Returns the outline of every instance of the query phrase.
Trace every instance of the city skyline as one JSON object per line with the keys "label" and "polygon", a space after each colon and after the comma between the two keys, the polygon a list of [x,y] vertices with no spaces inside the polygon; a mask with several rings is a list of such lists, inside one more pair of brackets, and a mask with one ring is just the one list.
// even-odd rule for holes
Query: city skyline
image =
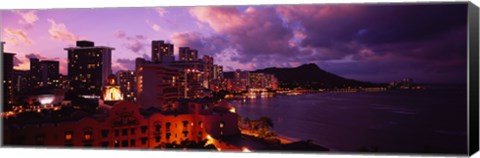
{"label": "city skyline", "polygon": [[[376,82],[388,82],[406,77],[410,77],[420,82],[459,83],[466,83],[466,5],[453,4],[449,5],[349,5],[277,6],[205,7],[130,8],[105,8],[87,9],[2,11],[2,41],[6,41],[5,51],[16,53],[15,69],[29,69],[28,57],[36,57],[42,60],[60,60],[60,73],[66,75],[67,54],[62,48],[71,47],[78,40],[91,40],[98,44],[115,48],[112,54],[112,68],[114,73],[119,70],[133,70],[136,57],[151,59],[150,42],[154,40],[162,40],[174,44],[175,59],[178,60],[178,47],[188,47],[199,50],[198,56],[208,55],[214,57],[214,63],[225,66],[225,71],[232,71],[236,69],[251,70],[273,67],[294,67],[308,63],[315,63],[325,70],[352,79]],[[99,24],[93,29],[85,29],[87,24]],[[129,25],[116,25],[126,23]]]}

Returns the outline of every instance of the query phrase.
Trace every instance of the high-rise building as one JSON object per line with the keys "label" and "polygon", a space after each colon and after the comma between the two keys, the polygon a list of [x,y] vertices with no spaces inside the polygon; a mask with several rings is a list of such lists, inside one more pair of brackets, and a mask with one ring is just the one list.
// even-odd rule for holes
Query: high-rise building
{"label": "high-rise building", "polygon": [[233,90],[239,92],[242,91],[247,91],[250,86],[250,72],[246,71],[236,70],[234,74],[233,84],[234,86]]}
{"label": "high-rise building", "polygon": [[65,90],[68,90],[70,86],[69,87],[70,83],[70,78],[69,80],[68,75],[60,75],[59,78],[59,83],[58,88]]}
{"label": "high-rise building", "polygon": [[181,70],[182,70],[182,76],[184,80],[181,80],[186,83],[183,86],[183,98],[203,98],[204,96],[205,89],[206,89],[204,85],[204,78],[205,72],[204,74],[205,63],[202,61],[199,60],[195,61],[178,61],[170,63],[167,65]]}
{"label": "high-rise building", "polygon": [[189,47],[180,47],[179,50],[179,61],[197,61],[198,59],[198,51],[194,49],[190,49]]}
{"label": "high-rise building", "polygon": [[137,88],[135,73],[134,71],[118,71],[116,76],[118,77],[118,84],[120,87],[123,94],[124,100],[136,102],[136,96]]}
{"label": "high-rise building", "polygon": [[112,55],[111,53],[114,48],[102,46],[95,46],[94,42],[88,41],[76,41],[76,47],[65,48],[68,52],[68,76],[70,79],[70,87],[69,91],[73,93],[78,96],[86,96],[95,98],[99,98],[102,94],[102,88],[106,85],[108,77],[112,72],[111,65]]}
{"label": "high-rise building", "polygon": [[167,63],[172,62],[175,60],[174,57],[174,45],[169,43],[166,43],[162,40],[158,40],[160,41],[152,41],[152,47],[151,45],[152,51],[152,62],[155,63]]}
{"label": "high-rise building", "polygon": [[140,65],[143,64],[150,63],[148,61],[143,58],[136,58],[135,63],[135,70],[137,70]]}
{"label": "high-rise building", "polygon": [[14,91],[13,83],[13,79],[12,81],[13,76],[14,54],[12,53],[8,53],[4,52],[3,48],[4,42],[1,42],[2,47],[1,49],[3,57],[2,56],[3,62],[2,60],[3,67],[2,65],[3,71],[3,100],[3,111],[7,111],[11,110],[12,107],[14,102],[13,99],[13,89]]}
{"label": "high-rise building", "polygon": [[214,60],[213,57],[207,56],[209,55],[205,55],[202,58],[203,63],[204,61],[204,77],[203,86],[206,88],[210,88],[210,83],[212,82],[213,78],[213,64]]}
{"label": "high-rise building", "polygon": [[32,88],[30,87],[29,86],[30,82],[29,82],[31,77],[30,76],[30,71],[28,70],[13,70],[13,83],[14,91],[16,94],[26,92],[30,90]]}
{"label": "high-rise building", "polygon": [[35,88],[41,87],[43,86],[42,77],[42,72],[41,63],[39,59],[37,58],[31,58],[29,59],[30,63],[30,73],[31,77],[30,82],[30,87]]}
{"label": "high-rise building", "polygon": [[176,101],[181,98],[182,92],[182,88],[181,84],[182,78],[182,73],[181,69],[171,67],[161,64],[153,64],[148,63],[139,65],[136,71],[137,91],[137,102],[140,107],[144,109],[147,109],[151,107],[161,108],[172,107],[176,106]]}
{"label": "high-rise building", "polygon": [[277,90],[278,88],[278,79],[272,74],[265,74],[266,76],[266,87],[264,87],[268,89]]}
{"label": "high-rise building", "polygon": [[30,77],[31,75],[30,82],[30,87],[33,88],[37,88],[46,86],[49,87],[57,87],[59,86],[59,82],[58,80],[60,75],[59,70],[59,61],[45,60],[42,61],[37,58],[30,58]]}
{"label": "high-rise building", "polygon": [[264,73],[251,73],[250,76],[250,80],[251,86],[252,88],[256,88],[260,89],[261,88],[265,88],[266,86],[266,77]]}
{"label": "high-rise building", "polygon": [[213,68],[213,79],[216,80],[223,80],[223,66],[219,65],[214,65]]}
{"label": "high-rise building", "polygon": [[54,87],[59,87],[59,79],[60,75],[59,70],[59,63],[60,62],[56,61],[45,60],[40,62],[41,64],[41,78],[42,84],[43,86]]}
{"label": "high-rise building", "polygon": [[278,82],[276,78],[273,74],[257,73],[250,73],[250,88],[263,89],[270,89],[274,90],[278,88]]}

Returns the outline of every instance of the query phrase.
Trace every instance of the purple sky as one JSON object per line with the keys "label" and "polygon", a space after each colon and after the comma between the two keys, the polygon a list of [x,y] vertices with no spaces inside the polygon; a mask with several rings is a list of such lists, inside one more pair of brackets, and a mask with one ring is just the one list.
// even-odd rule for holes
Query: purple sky
{"label": "purple sky", "polygon": [[313,5],[218,7],[187,7],[141,8],[74,9],[0,11],[1,21],[2,41],[6,41],[5,51],[16,53],[16,69],[28,69],[29,65],[28,58],[35,56],[41,59],[53,59],[61,61],[61,73],[66,74],[67,54],[62,48],[73,46],[76,40],[92,40],[97,45],[108,46],[116,48],[113,54],[113,70],[133,69],[135,57],[150,57],[150,40],[165,40],[174,43],[176,56],[180,46],[188,46],[199,50],[199,55],[210,55],[215,57],[215,63],[222,65],[228,71],[236,69],[251,70],[268,67],[292,67],[307,63],[315,63],[323,69],[348,78],[377,82],[385,82],[410,77],[418,82],[441,83],[466,83],[467,29],[467,4],[456,5],[448,4],[430,5],[353,5],[343,4],[341,5]]}

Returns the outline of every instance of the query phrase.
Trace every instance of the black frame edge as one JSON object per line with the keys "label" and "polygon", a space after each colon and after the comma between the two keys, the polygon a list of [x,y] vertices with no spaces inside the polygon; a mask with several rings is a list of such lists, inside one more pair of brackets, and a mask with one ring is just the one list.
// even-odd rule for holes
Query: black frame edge
{"label": "black frame edge", "polygon": [[469,2],[468,9],[468,35],[469,63],[469,97],[468,117],[469,115],[468,122],[469,127],[468,136],[468,151],[469,155],[473,155],[475,153],[479,150],[479,88],[479,27],[479,10],[477,6],[471,2]]}

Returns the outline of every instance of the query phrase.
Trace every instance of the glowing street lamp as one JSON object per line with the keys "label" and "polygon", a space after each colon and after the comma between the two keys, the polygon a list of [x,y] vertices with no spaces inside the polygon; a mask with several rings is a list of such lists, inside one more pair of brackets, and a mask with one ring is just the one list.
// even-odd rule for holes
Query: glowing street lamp
{"label": "glowing street lamp", "polygon": [[251,152],[251,150],[246,147],[242,147],[242,152]]}

